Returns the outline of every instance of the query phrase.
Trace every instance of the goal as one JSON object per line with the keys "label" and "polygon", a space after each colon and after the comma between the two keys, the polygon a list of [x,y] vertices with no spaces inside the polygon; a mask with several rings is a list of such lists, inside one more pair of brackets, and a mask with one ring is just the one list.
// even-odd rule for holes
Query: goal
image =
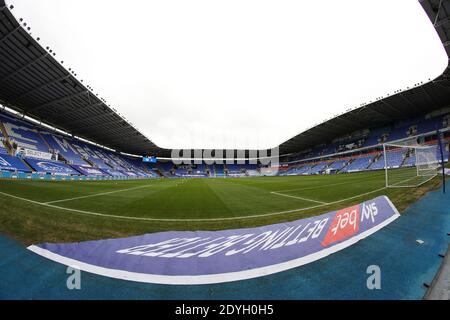
{"label": "goal", "polygon": [[387,143],[383,145],[383,152],[386,181],[386,187],[417,187],[429,181],[439,174],[440,162],[438,156],[439,149],[437,144],[430,144],[420,145],[414,140],[394,143]]}

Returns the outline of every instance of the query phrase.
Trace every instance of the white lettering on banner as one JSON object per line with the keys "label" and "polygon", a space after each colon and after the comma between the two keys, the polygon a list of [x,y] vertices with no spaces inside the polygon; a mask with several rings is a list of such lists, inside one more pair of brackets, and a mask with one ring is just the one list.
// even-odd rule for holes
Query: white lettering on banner
{"label": "white lettering on banner", "polygon": [[336,225],[331,230],[334,236],[335,235],[339,232],[338,231],[346,229],[347,225],[350,224],[350,225],[355,231],[357,227],[357,209],[352,209],[351,211],[347,211],[337,215],[337,220],[338,218]]}
{"label": "white lettering on banner", "polygon": [[5,167],[9,167],[12,165],[6,161],[6,160],[1,157],[0,158],[0,165]]}
{"label": "white lettering on banner", "polygon": [[282,240],[275,244],[270,247],[270,249],[277,249],[284,246],[289,246],[294,244],[298,241],[294,240],[287,241],[290,239],[292,235],[296,234],[297,230],[301,228],[302,226],[301,224],[299,225],[294,228],[293,226],[291,232],[288,233]]}
{"label": "white lettering on banner", "polygon": [[74,153],[76,154],[76,150],[71,146],[67,140],[63,138],[59,139],[58,137],[54,136],[51,137],[54,139],[54,140],[63,151],[65,153],[67,153],[69,149]]}
{"label": "white lettering on banner", "polygon": [[366,219],[371,219],[372,223],[375,221],[375,217],[378,213],[378,209],[376,205],[376,203],[371,203],[371,204],[366,206],[364,203],[362,206],[361,222],[365,221],[363,220]]}
{"label": "white lettering on banner", "polygon": [[49,153],[35,150],[27,149],[23,149],[23,152],[26,157],[34,158],[39,159],[50,160],[52,159],[52,155],[53,154]]}
{"label": "white lettering on banner", "polygon": [[204,258],[209,257],[225,250],[243,241],[252,236],[254,235],[252,234],[245,234],[247,235],[234,236],[230,236],[227,241],[219,243],[220,244],[215,244],[208,246],[206,252],[203,252],[198,255],[199,257]]}
{"label": "white lettering on banner", "polygon": [[118,253],[153,257],[170,258],[189,258],[195,256],[202,258],[206,258],[219,253],[225,251],[224,255],[229,256],[241,253],[246,254],[255,250],[271,250],[283,247],[302,243],[320,236],[330,218],[324,218],[305,225],[292,226],[271,231],[267,231],[259,234],[254,234],[234,235],[226,237],[210,238],[211,237],[175,238],[166,240],[161,242],[134,247],[116,251]]}

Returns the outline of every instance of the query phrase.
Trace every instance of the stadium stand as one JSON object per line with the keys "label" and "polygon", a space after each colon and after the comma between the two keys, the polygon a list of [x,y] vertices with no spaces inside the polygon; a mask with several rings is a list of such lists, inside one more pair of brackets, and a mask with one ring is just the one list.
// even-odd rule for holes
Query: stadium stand
{"label": "stadium stand", "polygon": [[37,129],[30,124],[24,121],[8,116],[4,114],[0,114],[0,120],[2,123],[5,130],[10,143],[13,146],[17,146],[13,149],[22,148],[28,149],[45,152],[49,152],[48,147],[40,135]]}
{"label": "stadium stand", "polygon": [[[129,158],[87,143],[83,141],[59,134],[51,133],[46,130],[42,130],[35,124],[23,119],[17,119],[14,115],[4,112],[0,112],[1,127],[0,133],[1,143],[0,154],[5,156],[2,161],[3,165],[0,170],[45,173],[56,175],[78,175],[102,177],[142,177],[153,178],[160,177],[156,174],[146,172],[141,158]],[[15,152],[20,148],[24,148],[57,155],[59,161],[44,159],[39,159],[35,156],[31,157],[20,154],[23,160],[15,156],[9,156],[4,142],[13,146]],[[2,135],[5,130],[7,135]]]}
{"label": "stadium stand", "polygon": [[77,165],[84,166],[88,163],[84,161],[81,156],[76,150],[70,143],[71,139],[67,137],[63,137],[43,131],[42,135],[52,150],[58,153],[67,163]]}
{"label": "stadium stand", "polygon": [[343,169],[348,162],[348,160],[336,160],[338,161],[334,161],[328,168],[328,169],[333,170],[339,171]]}
{"label": "stadium stand", "polygon": [[106,172],[100,169],[95,168],[91,167],[75,165],[72,165],[73,168],[77,170],[80,174],[87,176],[109,176],[109,173]]}
{"label": "stadium stand", "polygon": [[[402,166],[404,161],[405,161],[407,150],[401,149],[403,150],[393,151],[392,151],[387,154],[387,158],[386,158],[390,168],[398,168]],[[383,156],[383,160],[384,162],[384,158]],[[384,169],[384,164],[383,167]]]}
{"label": "stadium stand", "polygon": [[62,175],[80,175],[80,173],[68,165],[63,163],[54,161],[46,160],[41,160],[28,158],[24,160],[35,172],[40,173],[44,173]]}
{"label": "stadium stand", "polygon": [[216,177],[221,177],[225,176],[225,168],[223,164],[215,164],[214,167],[214,173]]}
{"label": "stadium stand", "polygon": [[0,170],[10,171],[15,172],[31,172],[31,169],[25,165],[26,164],[22,162],[22,160],[14,156],[7,155],[5,154],[1,154],[0,157]]}
{"label": "stadium stand", "polygon": [[318,164],[317,164],[310,169],[309,174],[318,174],[324,171],[329,164],[329,162],[322,162]]}
{"label": "stadium stand", "polygon": [[347,172],[355,172],[367,170],[367,169],[373,160],[374,158],[373,154],[372,155],[366,156],[357,157],[347,166],[340,171],[344,173]]}
{"label": "stadium stand", "polygon": [[4,143],[5,143],[6,140],[3,135],[0,129],[0,155],[7,155],[8,153],[8,151]]}

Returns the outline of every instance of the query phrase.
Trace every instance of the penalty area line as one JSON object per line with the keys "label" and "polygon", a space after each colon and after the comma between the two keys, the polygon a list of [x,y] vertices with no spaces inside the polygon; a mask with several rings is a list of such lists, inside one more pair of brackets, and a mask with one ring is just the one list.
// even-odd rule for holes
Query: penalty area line
{"label": "penalty area line", "polygon": [[292,198],[304,201],[312,202],[322,204],[328,204],[327,202],[319,201],[311,199],[305,198],[302,197],[289,195],[277,192],[269,192],[272,194],[280,196]]}

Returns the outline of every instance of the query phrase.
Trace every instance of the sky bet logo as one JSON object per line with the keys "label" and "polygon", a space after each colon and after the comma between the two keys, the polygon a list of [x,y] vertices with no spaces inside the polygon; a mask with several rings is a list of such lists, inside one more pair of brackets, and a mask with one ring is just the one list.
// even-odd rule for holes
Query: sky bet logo
{"label": "sky bet logo", "polygon": [[359,229],[360,222],[370,219],[373,224],[375,221],[375,217],[378,213],[378,209],[375,203],[366,204],[364,202],[361,206],[363,212],[360,212],[360,206],[358,205],[338,211],[324,239],[321,244],[324,248],[325,247],[348,238],[358,233]]}

